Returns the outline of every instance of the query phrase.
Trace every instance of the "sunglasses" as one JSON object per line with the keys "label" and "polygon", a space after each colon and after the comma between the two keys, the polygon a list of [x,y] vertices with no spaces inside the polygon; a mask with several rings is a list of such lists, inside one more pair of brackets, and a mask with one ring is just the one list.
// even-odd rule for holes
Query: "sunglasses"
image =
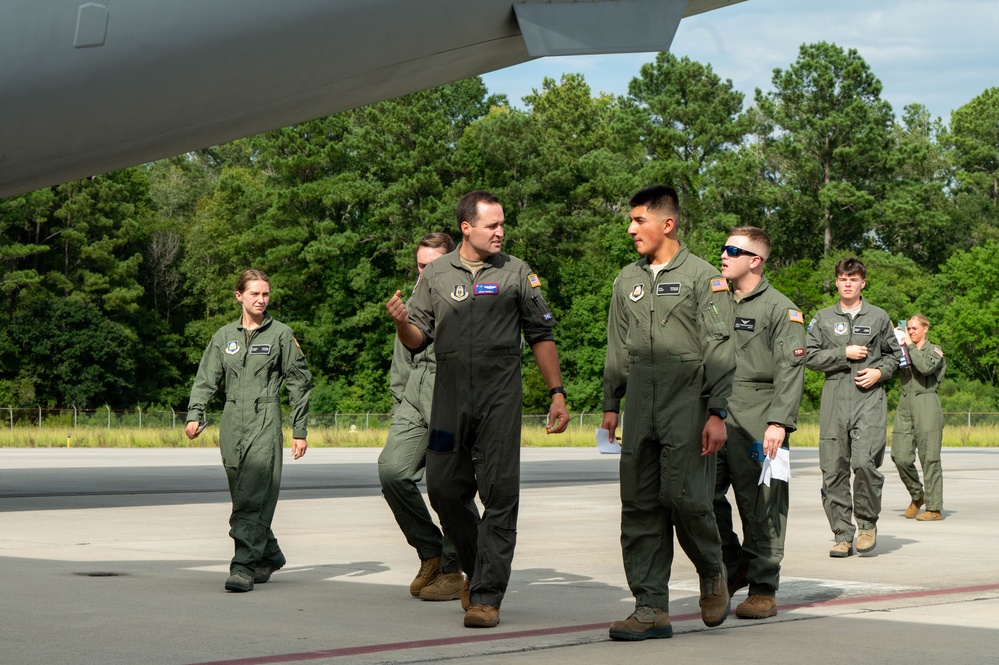
{"label": "sunglasses", "polygon": [[723,245],[721,249],[722,253],[734,258],[739,256],[746,255],[752,257],[759,257],[759,255],[744,249],[730,245]]}

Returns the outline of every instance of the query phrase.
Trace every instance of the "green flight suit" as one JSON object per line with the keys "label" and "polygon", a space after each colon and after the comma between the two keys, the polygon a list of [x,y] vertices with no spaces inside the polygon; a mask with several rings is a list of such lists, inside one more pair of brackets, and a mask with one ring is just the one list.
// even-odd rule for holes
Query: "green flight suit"
{"label": "green flight suit", "polygon": [[[943,498],[941,460],[943,417],[938,388],[945,375],[945,362],[942,349],[926,339],[921,350],[913,344],[906,345],[910,361],[909,366],[900,370],[901,380],[901,392],[895,418],[891,450],[891,457],[897,468],[900,476],[913,501],[925,496],[926,510],[941,512]],[[915,464],[917,451],[924,475],[925,487],[920,481]]]}
{"label": "green flight suit", "polygon": [[[856,529],[852,521],[855,515],[859,529],[870,530],[876,525],[881,509],[884,477],[880,470],[887,441],[887,417],[884,384],[897,370],[901,354],[891,321],[884,311],[862,299],[860,312],[854,318],[843,312],[838,303],[817,313],[807,328],[806,367],[825,373],[820,406],[820,468],[823,475],[822,502],[836,542],[852,542]],[[864,368],[878,368],[882,374],[880,381],[870,389],[861,389],[854,382],[857,372]],[[848,345],[865,345],[869,353],[864,360],[848,360],[844,352]],[[853,474],[853,489],[851,497],[851,470]]]}
{"label": "green flight suit", "polygon": [[711,456],[702,456],[702,434],[709,408],[727,409],[735,364],[730,326],[732,306],[727,283],[713,266],[691,254],[682,243],[678,252],[654,280],[645,258],[625,267],[615,279],[608,320],[608,344],[603,380],[603,411],[619,412],[622,398],[627,396],[620,465],[622,511],[621,539],[626,577],[638,604],[668,610],[668,586],[673,558],[673,533],[703,579],[724,572],[720,540],[712,505],[717,461]]}
{"label": "green flight suit", "polygon": [[312,381],[306,361],[290,328],[266,314],[260,328],[249,331],[238,321],[222,327],[213,336],[204,353],[191,391],[187,421],[202,421],[207,404],[224,382],[225,402],[220,428],[220,448],[232,500],[230,534],[235,544],[235,554],[231,562],[230,573],[243,572],[253,576],[256,567],[278,560],[282,552],[270,528],[279,494],[282,465],[282,435],[279,391],[282,383],[288,386],[293,438],[307,438],[307,419]]}
{"label": "green flight suit", "polygon": [[[789,502],[788,482],[772,480],[770,486],[758,483],[764,462],[750,457],[753,442],[762,442],[769,424],[784,425],[786,447],[791,432],[796,429],[796,421],[804,388],[805,332],[803,317],[792,301],[775,289],[764,276],[753,290],[734,302],[733,340],[735,349],[736,367],[727,422],[728,440],[717,456],[717,473],[714,506],[728,578],[733,579],[740,568],[746,568],[750,594],[775,596],[779,585],[780,564],[783,557]],[[742,526],[743,539],[741,543],[733,528],[731,507],[726,495],[730,484],[733,488]]]}
{"label": "green flight suit", "polygon": [[426,463],[426,448],[436,370],[436,360],[432,345],[417,354],[410,353],[396,337],[390,375],[390,384],[394,402],[393,416],[385,446],[378,459],[378,472],[383,494],[409,544],[416,549],[421,561],[442,556],[441,573],[459,573],[459,562],[451,539],[440,531],[431,516],[418,485],[423,476]]}
{"label": "green flight suit", "polygon": [[[521,334],[529,345],[553,339],[553,318],[543,297],[539,279],[525,262],[501,252],[488,258],[475,277],[460,261],[460,248],[431,262],[424,270],[408,306],[410,321],[424,334],[424,345],[434,343],[437,365],[426,469],[429,500],[454,543],[464,572],[470,577],[470,602],[500,608],[511,575],[519,507],[520,475],[520,439],[522,423]],[[480,521],[473,502],[477,491],[484,508]]]}

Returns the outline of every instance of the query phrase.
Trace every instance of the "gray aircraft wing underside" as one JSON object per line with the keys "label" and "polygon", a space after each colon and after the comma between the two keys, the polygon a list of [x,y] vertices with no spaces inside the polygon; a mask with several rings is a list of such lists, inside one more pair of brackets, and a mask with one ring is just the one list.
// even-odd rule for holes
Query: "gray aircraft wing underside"
{"label": "gray aircraft wing underside", "polygon": [[297,123],[552,55],[658,51],[668,49],[681,18],[727,6],[743,0],[474,0],[201,0],[0,0],[0,197],[123,168]]}

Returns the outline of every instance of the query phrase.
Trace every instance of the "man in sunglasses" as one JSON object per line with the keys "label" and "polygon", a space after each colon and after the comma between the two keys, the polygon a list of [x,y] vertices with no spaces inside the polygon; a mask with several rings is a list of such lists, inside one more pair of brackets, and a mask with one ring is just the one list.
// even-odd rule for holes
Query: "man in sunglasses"
{"label": "man in sunglasses", "polygon": [[701,620],[708,626],[718,626],[727,618],[730,602],[720,540],[712,506],[716,465],[713,455],[726,443],[725,421],[735,364],[731,339],[732,306],[727,283],[710,264],[692,254],[677,238],[678,195],[671,187],[656,185],[641,189],[631,200],[629,232],[641,259],[623,269],[614,282],[608,322],[608,344],[604,374],[603,425],[613,442],[622,400],[627,395],[627,417],[624,421],[620,476],[622,506],[621,539],[626,577],[636,600],[636,610],[624,620],[612,622],[609,631],[611,639],[634,641],[672,636],[668,605],[674,534],[699,573]]}
{"label": "man in sunglasses", "polygon": [[[860,260],[852,257],[840,260],[836,266],[836,283],[839,294],[838,303],[817,313],[807,327],[807,368],[825,373],[820,410],[820,469],[823,475],[822,502],[836,542],[828,554],[835,558],[849,557],[853,552],[854,535],[858,528],[856,549],[859,554],[871,551],[876,547],[876,524],[881,510],[884,476],[879,470],[886,448],[887,420],[884,384],[898,369],[901,353],[892,322],[885,311],[868,303],[860,294],[866,283],[866,268]],[[853,491],[851,496],[851,470],[853,475]]]}
{"label": "man in sunglasses", "polygon": [[[721,251],[722,276],[731,281],[734,306],[733,334],[736,368],[727,424],[728,438],[726,445],[718,454],[714,509],[722,542],[730,595],[748,584],[749,597],[735,608],[737,618],[760,619],[777,615],[777,595],[789,504],[787,481],[773,480],[768,484],[759,483],[764,456],[774,459],[779,448],[787,447],[790,433],[794,430],[804,386],[805,331],[802,313],[792,301],[771,286],[762,271],[771,247],[770,237],[761,229],[746,226],[733,229]],[[732,486],[742,525],[743,541],[733,531],[732,510],[726,495]]]}

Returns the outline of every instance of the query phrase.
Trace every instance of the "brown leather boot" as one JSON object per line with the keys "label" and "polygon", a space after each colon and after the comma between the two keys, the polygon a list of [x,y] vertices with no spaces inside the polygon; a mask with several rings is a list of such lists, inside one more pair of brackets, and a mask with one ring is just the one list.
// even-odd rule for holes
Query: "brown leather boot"
{"label": "brown leather boot", "polygon": [[858,553],[866,553],[874,550],[876,546],[876,540],[877,530],[875,526],[870,529],[860,529],[858,533],[856,548]]}
{"label": "brown leather boot", "polygon": [[464,585],[464,575],[460,572],[455,573],[440,573],[432,582],[427,585],[420,591],[419,596],[423,601],[448,601],[460,599],[462,595],[462,589]]}
{"label": "brown leather boot", "polygon": [[499,609],[492,606],[481,604],[473,604],[466,612],[464,619],[464,627],[490,628],[497,626],[499,622]]}
{"label": "brown leather boot", "polygon": [[761,619],[776,616],[777,612],[777,603],[775,597],[758,594],[750,594],[746,600],[738,605],[735,611],[737,617],[751,619]]}
{"label": "brown leather boot", "polygon": [[830,549],[829,556],[835,558],[844,558],[852,555],[852,541],[839,541]]}
{"label": "brown leather boot", "polygon": [[915,518],[918,521],[939,521],[943,519],[941,511],[934,511],[926,510]]}
{"label": "brown leather boot", "polygon": [[920,499],[912,500],[909,505],[905,510],[904,515],[907,519],[915,518],[920,508],[924,503],[924,497],[918,498]]}
{"label": "brown leather boot", "polygon": [[612,640],[639,641],[652,638],[670,638],[673,634],[669,614],[665,610],[642,605],[637,607],[635,611],[625,620],[612,622],[609,629],[609,635]]}
{"label": "brown leather boot", "polygon": [[711,627],[721,625],[725,620],[730,610],[730,597],[728,593],[726,574],[722,571],[712,576],[700,578],[700,598],[699,603],[701,610],[702,620],[706,626]]}
{"label": "brown leather boot", "polygon": [[410,592],[412,596],[419,597],[421,590],[435,579],[439,573],[440,569],[440,557],[434,557],[429,559],[421,561],[421,565],[419,571],[410,586]]}

